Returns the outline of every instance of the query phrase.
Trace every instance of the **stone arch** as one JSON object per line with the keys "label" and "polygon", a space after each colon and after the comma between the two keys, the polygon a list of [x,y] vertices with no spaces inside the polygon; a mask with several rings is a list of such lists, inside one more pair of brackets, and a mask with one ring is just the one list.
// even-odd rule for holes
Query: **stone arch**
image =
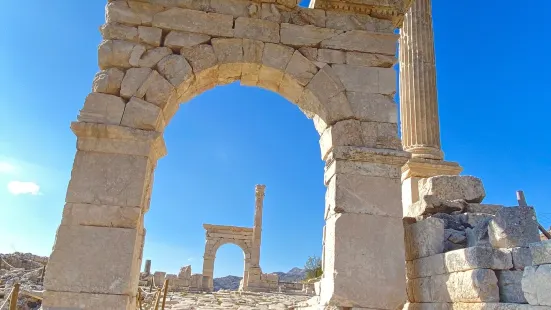
{"label": "stone arch", "polygon": [[[410,155],[402,151],[397,132],[397,114],[394,100],[396,73],[391,67],[395,62],[396,40],[393,23],[403,15],[402,1],[394,1],[390,4],[350,4],[317,0],[312,9],[299,8],[294,1],[209,0],[205,1],[113,0],[108,2],[106,9],[106,24],[101,27],[103,39],[98,51],[99,73],[94,77],[93,88],[71,129],[77,136],[77,149],[66,197],[66,203],[45,279],[44,307],[85,307],[97,309],[132,309],[136,295],[145,233],[142,219],[149,208],[155,167],[158,159],[166,154],[162,133],[181,103],[212,87],[240,80],[242,84],[266,88],[281,94],[312,118],[320,137],[321,154],[326,163],[324,181],[327,186],[325,209],[324,264],[320,303],[347,307],[394,309],[404,301],[403,235],[400,181],[401,167]],[[378,241],[384,237],[393,247],[380,248]],[[363,261],[367,256],[373,266],[367,269]],[[369,269],[380,271],[375,276]]]}
{"label": "stone arch", "polygon": [[213,285],[214,265],[218,249],[225,244],[234,244],[243,250],[244,258],[243,289],[245,289],[248,282],[248,273],[253,247],[253,228],[230,226],[203,224],[206,231],[206,241],[203,259],[203,289],[209,291],[213,291]]}

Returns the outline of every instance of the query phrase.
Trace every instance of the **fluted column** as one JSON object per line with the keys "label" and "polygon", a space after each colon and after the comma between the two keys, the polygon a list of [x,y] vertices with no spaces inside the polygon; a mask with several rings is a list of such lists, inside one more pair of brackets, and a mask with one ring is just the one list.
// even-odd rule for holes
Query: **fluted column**
{"label": "fluted column", "polygon": [[437,98],[434,41],[430,0],[414,0],[412,5],[404,17],[403,26],[401,30],[399,55],[400,59],[400,98],[402,143],[405,150],[411,153],[413,158],[435,159],[439,160],[443,159],[440,143],[440,133]]}

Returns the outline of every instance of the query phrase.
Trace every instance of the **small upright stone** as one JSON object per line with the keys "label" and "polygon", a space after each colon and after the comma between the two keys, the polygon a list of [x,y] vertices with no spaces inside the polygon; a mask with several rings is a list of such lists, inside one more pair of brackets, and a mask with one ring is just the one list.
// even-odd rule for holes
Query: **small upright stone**
{"label": "small upright stone", "polygon": [[539,242],[540,240],[538,226],[534,209],[531,207],[506,207],[497,212],[495,218],[490,221],[488,228],[489,239],[491,244],[494,248],[528,247],[530,243]]}

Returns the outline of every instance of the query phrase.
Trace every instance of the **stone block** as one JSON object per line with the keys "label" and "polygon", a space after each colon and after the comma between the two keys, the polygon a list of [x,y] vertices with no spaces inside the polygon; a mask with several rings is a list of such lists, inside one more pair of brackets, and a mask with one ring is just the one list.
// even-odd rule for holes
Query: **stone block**
{"label": "stone block", "polygon": [[139,43],[146,44],[150,46],[158,47],[161,45],[162,31],[160,28],[142,26],[138,26],[138,35]]}
{"label": "stone block", "polygon": [[122,127],[123,126],[147,130],[160,130],[165,126],[163,115],[161,109],[156,105],[135,97],[134,97],[127,103],[121,123]]}
{"label": "stone block", "polygon": [[361,132],[361,123],[356,120],[345,120],[336,123],[326,129],[322,134],[320,138],[320,146],[322,158],[324,161],[329,151],[331,151],[334,146],[362,146],[363,142]]}
{"label": "stone block", "polygon": [[268,66],[262,65],[259,71],[258,76],[258,80],[257,85],[260,87],[276,92],[279,90],[282,79],[283,81],[284,72],[281,71]]}
{"label": "stone block", "polygon": [[394,66],[397,62],[397,58],[394,56],[380,54],[376,54],[357,52],[346,52],[346,56],[345,63],[351,65],[360,66],[375,67],[390,68]]}
{"label": "stone block", "polygon": [[320,70],[314,76],[308,85],[306,89],[310,89],[313,93],[317,95],[318,99],[323,102],[328,102],[328,99],[334,97],[345,90],[345,88],[336,72],[329,66],[325,66]]}
{"label": "stone block", "polygon": [[382,122],[389,123],[398,123],[397,104],[391,97],[385,95],[365,92],[355,92],[347,91],[346,95],[355,117],[356,118],[363,121]]}
{"label": "stone block", "polygon": [[341,64],[345,63],[345,57],[346,53],[342,51],[338,50],[324,49],[319,49],[317,55],[317,61],[334,64]]}
{"label": "stone block", "polygon": [[254,18],[238,17],[235,22],[235,29],[234,31],[235,37],[263,41],[261,42],[279,43],[280,39],[280,28],[279,24],[271,21],[258,19]]}
{"label": "stone block", "polygon": [[283,71],[285,70],[294,53],[294,49],[293,48],[277,44],[270,43],[266,43],[264,46],[262,60],[263,65],[266,66]]}
{"label": "stone block", "polygon": [[358,92],[376,93],[377,94],[390,95],[396,93],[396,74],[394,70],[390,68],[382,68],[370,67],[356,66],[345,64],[336,64],[331,66],[346,88],[347,91]]}
{"label": "stone block", "polygon": [[211,45],[203,44],[188,48],[182,48],[181,53],[187,59],[191,65],[195,74],[200,73],[205,70],[214,67],[217,63],[217,58]]}
{"label": "stone block", "polygon": [[338,34],[321,41],[321,48],[326,48],[340,50],[372,53],[393,56],[396,54],[396,44],[399,36],[394,34],[386,34],[370,32],[359,30],[354,30],[339,34]]}
{"label": "stone block", "polygon": [[451,201],[456,200],[464,200],[467,202],[473,202],[477,203],[482,201],[485,196],[485,191],[482,183],[480,179],[472,176],[454,176],[445,175],[441,176],[437,176],[428,178],[423,182],[419,184],[419,196],[421,197],[431,195],[439,199]]}
{"label": "stone block", "polygon": [[[343,213],[330,217],[326,222],[326,230],[324,262],[324,276],[322,280],[320,302],[324,304],[330,303],[337,306],[346,307],[359,307],[381,309],[396,309],[406,302],[405,272],[404,259],[402,219],[376,216],[365,214],[353,214]],[[394,246],[380,247],[381,244],[391,244]],[[369,250],[378,247],[377,251]]]}
{"label": "stone block", "polygon": [[137,264],[139,252],[139,229],[113,228],[86,226],[69,226],[61,225],[58,230],[54,248],[49,260],[44,285],[46,291],[58,291],[79,293],[86,292],[104,294],[134,295],[138,284],[138,274],[133,274],[133,271],[139,270]]}
{"label": "stone block", "polygon": [[179,87],[182,83],[186,82],[190,84],[193,77],[192,67],[190,65],[187,61],[184,56],[178,55],[168,55],[161,60],[157,65],[158,72],[175,87]]}
{"label": "stone block", "polygon": [[207,13],[200,11],[177,8],[171,8],[165,11],[155,14],[152,22],[153,26],[169,30],[176,30],[204,34],[214,36],[229,37],[233,37],[233,16],[214,13]]}
{"label": "stone block", "polygon": [[509,303],[527,303],[523,293],[522,288],[521,282],[523,275],[523,271],[511,271],[507,270],[505,271],[496,271],[496,275],[498,279],[498,283],[500,296],[500,302]]}
{"label": "stone block", "polygon": [[551,280],[551,263],[546,265],[532,266],[527,266],[524,271],[521,283],[524,296],[530,305],[534,305],[551,306]]}
{"label": "stone block", "polygon": [[407,262],[407,275],[409,279],[412,279],[424,277],[429,277],[435,275],[443,274],[447,273],[445,265],[445,257],[443,253],[408,261]]}
{"label": "stone block", "polygon": [[[173,85],[158,73],[157,71],[153,70],[144,84],[147,85],[145,92],[145,100],[149,102],[153,103],[163,109],[168,102],[170,97],[174,94],[175,89]],[[141,93],[142,89],[139,90]]]}
{"label": "stone block", "polygon": [[445,264],[447,272],[456,272],[477,269],[483,269],[506,270],[513,268],[512,257],[511,252],[509,251],[498,249],[493,249],[489,247],[470,247],[468,248],[460,249],[448,252],[445,253]]}
{"label": "stone block", "polygon": [[[120,93],[122,98],[130,98],[134,96],[140,98],[144,96],[146,92],[138,93],[138,91],[142,86],[153,70],[149,68],[129,68],[126,72],[121,84],[121,89]],[[147,87],[144,87],[143,90],[147,90]]]}
{"label": "stone block", "polygon": [[125,75],[123,71],[117,68],[111,68],[109,69],[100,71],[96,75],[93,82],[93,92],[104,93],[118,96],[120,92],[121,86],[122,81]]}
{"label": "stone block", "polygon": [[151,164],[147,158],[142,156],[99,153],[82,151],[78,151],[75,156],[75,159],[66,197],[66,202],[71,203],[85,203],[101,205],[127,206],[142,207],[147,180],[150,176],[151,170]]}
{"label": "stone block", "polygon": [[444,253],[444,221],[437,218],[429,218],[413,224],[405,225],[406,260],[412,260],[437,254]]}
{"label": "stone block", "polygon": [[533,265],[532,264],[532,257],[531,253],[530,248],[520,247],[516,247],[511,249],[514,268],[514,269],[519,270],[524,270],[525,267]]}
{"label": "stone block", "polygon": [[71,203],[67,203],[64,208],[61,225],[74,226],[78,225],[83,226],[108,227],[125,228],[138,228],[140,221],[142,218],[142,207],[127,207],[104,205],[87,204]]}
{"label": "stone block", "polygon": [[238,0],[209,0],[208,3],[209,12],[210,11],[222,14],[231,15],[235,17],[246,16],[248,17],[249,15],[250,6],[254,6],[257,4],[252,4],[246,1]]}
{"label": "stone block", "polygon": [[[326,195],[326,208],[329,216],[336,213],[370,214],[380,216],[387,216],[400,218],[401,212],[401,198],[399,193],[400,185],[399,179],[393,179],[369,176],[358,174],[346,174],[338,173],[329,180]],[[369,165],[374,163],[364,163],[362,164]]]}
{"label": "stone block", "polygon": [[285,23],[281,23],[281,42],[284,44],[297,47],[313,47],[317,45],[324,40],[329,39],[337,35],[342,33],[342,31],[331,29],[325,28],[321,28],[310,25],[302,26]]}
{"label": "stone block", "polygon": [[210,36],[203,34],[185,32],[175,31],[170,31],[164,40],[164,46],[171,48],[175,52],[179,51],[182,48],[189,48],[200,44],[207,43],[211,38]]}
{"label": "stone block", "polygon": [[172,54],[172,50],[167,47],[158,47],[146,51],[138,60],[129,62],[134,66],[153,68],[157,65],[157,63],[167,56]]}
{"label": "stone block", "polygon": [[426,278],[408,279],[407,282],[407,286],[408,298],[410,302],[428,302],[432,301],[432,277],[424,277]]}
{"label": "stone block", "polygon": [[99,45],[98,52],[98,64],[101,69],[107,69],[112,67],[129,68],[133,66],[133,63],[137,64],[137,62],[145,51],[145,46],[136,43],[118,40],[106,40]]}
{"label": "stone block", "polygon": [[297,103],[305,88],[299,84],[293,77],[288,74],[284,74],[280,84],[278,93],[284,97],[292,103]]}
{"label": "stone block", "polygon": [[[118,23],[132,25],[141,25],[143,21],[142,16],[133,10],[129,7],[127,1],[113,1],[108,3],[105,9],[105,13],[106,21],[110,23]],[[152,13],[151,16],[152,19]]]}
{"label": "stone block", "polygon": [[99,93],[90,93],[86,99],[83,107],[80,111],[77,119],[81,122],[86,122],[118,125],[121,121],[125,106],[125,102],[120,97],[112,95]]}
{"label": "stone block", "polygon": [[[400,168],[399,164],[391,163],[392,164],[355,160],[345,160],[337,159],[332,161],[328,167],[326,167],[324,175],[324,182],[327,186],[330,180],[336,175],[341,174],[352,174],[375,177],[381,177],[391,179],[399,179],[400,173]],[[337,150],[340,151],[348,147],[338,147]],[[351,152],[344,156],[355,155]]]}
{"label": "stone block", "polygon": [[470,213],[487,214],[494,215],[500,210],[505,207],[502,205],[488,204],[472,203],[468,203],[465,209],[465,211]]}
{"label": "stone block", "polygon": [[104,40],[120,40],[138,42],[138,28],[115,23],[108,23],[100,26],[100,32]]}
{"label": "stone block", "polygon": [[317,67],[297,50],[295,50],[285,70],[287,74],[294,78],[300,85],[305,86],[309,83],[312,78],[318,71]]}
{"label": "stone block", "polygon": [[42,309],[47,310],[62,310],[85,309],[119,310],[135,310],[136,300],[134,296],[126,295],[104,294],[100,294],[73,292],[62,292],[46,290],[43,296]]}
{"label": "stone block", "polygon": [[[342,11],[336,11],[328,10],[326,14],[326,27],[348,31],[353,30],[366,30],[376,32],[382,32],[393,33],[395,28],[391,21],[372,17],[368,15]],[[369,5],[380,4],[370,1]]]}
{"label": "stone block", "polygon": [[474,303],[481,302],[499,302],[499,289],[497,283],[497,278],[493,270],[487,269],[477,269],[467,271],[435,276],[431,277],[432,281],[431,286],[431,299],[424,302],[470,302]]}
{"label": "stone block", "polygon": [[487,219],[479,222],[472,228],[466,228],[467,243],[467,247],[484,246],[491,247],[489,240],[488,230],[488,226],[491,219]]}
{"label": "stone block", "polygon": [[499,248],[528,247],[530,243],[538,242],[540,241],[539,232],[535,211],[532,207],[508,207],[500,209],[496,214],[495,217],[489,224],[488,228],[489,240],[493,247]]}
{"label": "stone block", "polygon": [[411,303],[411,302],[405,304],[403,310],[452,310],[452,304],[444,303]]}
{"label": "stone block", "polygon": [[540,265],[547,264],[551,264],[551,240],[543,240],[545,241],[537,242],[529,244],[529,248],[531,253],[532,263],[531,265],[535,266]]}

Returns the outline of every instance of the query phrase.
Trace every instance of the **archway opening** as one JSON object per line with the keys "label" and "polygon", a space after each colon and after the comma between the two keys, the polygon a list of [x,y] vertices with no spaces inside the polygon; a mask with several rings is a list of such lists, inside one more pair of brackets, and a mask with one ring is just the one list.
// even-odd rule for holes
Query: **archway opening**
{"label": "archway opening", "polygon": [[[321,159],[319,145],[319,135],[309,119],[297,107],[278,94],[258,87],[248,87],[234,83],[210,89],[182,105],[163,134],[169,154],[159,161],[156,170],[150,209],[145,218],[147,233],[143,258],[153,260],[153,269],[171,272],[187,264],[192,266],[193,273],[201,273],[205,246],[204,223],[245,227],[252,227],[254,211],[254,184],[266,184],[260,263],[263,273],[279,272],[284,274],[295,268],[302,269],[309,256],[321,256],[321,246],[325,189],[323,178],[324,163]],[[174,248],[178,256],[167,260],[163,254],[167,250],[158,251],[157,243],[165,244],[165,249]],[[243,277],[243,269],[229,269],[227,274],[218,274],[215,269],[214,278],[228,276]]]}
{"label": "archway opening", "polygon": [[223,290],[238,290],[240,286],[240,282],[245,276],[246,255],[240,247],[234,244],[228,243],[219,247],[216,253],[214,264],[214,291]]}

